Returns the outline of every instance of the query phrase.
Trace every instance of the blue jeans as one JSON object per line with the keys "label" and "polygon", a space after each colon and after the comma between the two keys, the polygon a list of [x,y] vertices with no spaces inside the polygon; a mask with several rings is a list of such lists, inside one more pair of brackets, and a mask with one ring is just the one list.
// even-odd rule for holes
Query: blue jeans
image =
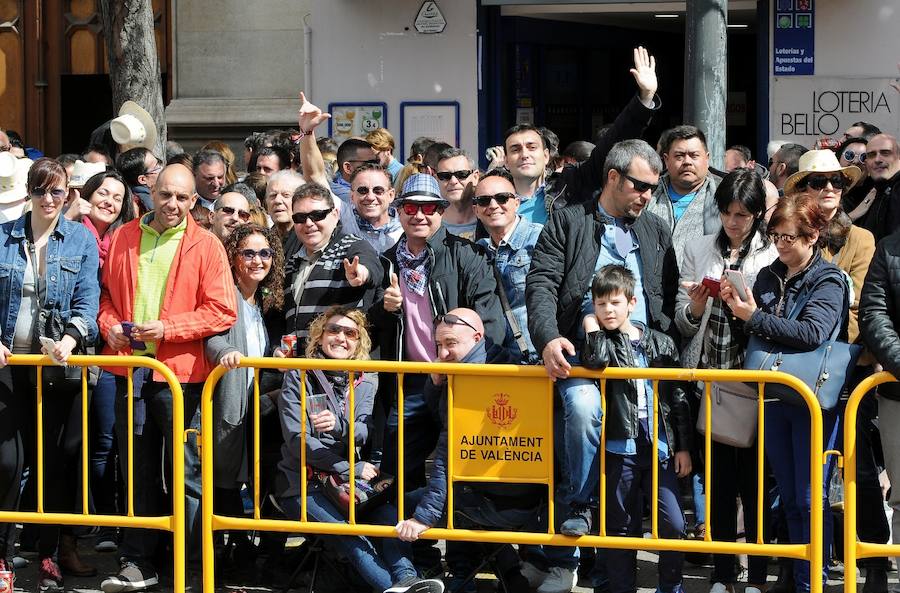
{"label": "blue jeans", "polygon": [[[142,426],[135,422],[133,444],[133,473],[134,511],[136,516],[158,516],[165,507],[161,498],[163,482],[161,452],[165,452],[166,467],[171,468],[172,452],[172,425],[173,397],[168,384],[149,381],[151,371],[138,367],[133,374],[136,399],[139,391],[142,402],[135,401],[135,419],[139,417],[138,408],[144,407]],[[197,434],[191,433],[184,447],[185,511],[187,561],[192,564],[199,563],[201,555],[201,466],[197,446]],[[157,530],[123,529],[122,542],[119,549],[122,556],[144,567],[151,567],[159,536]],[[122,474],[127,480],[127,378],[116,376],[115,424]],[[183,384],[184,404],[184,428],[200,429],[200,399],[202,384]],[[168,478],[165,484],[172,484]]]}
{"label": "blue jeans", "polygon": [[114,514],[118,512],[117,495],[119,490],[115,464],[116,455],[114,439],[116,387],[115,375],[102,369],[92,393],[90,405],[91,421],[91,446],[90,450],[91,492],[96,512],[104,514]]}
{"label": "blue jeans", "polygon": [[[405,438],[404,457],[404,488],[409,492],[426,484],[425,462],[434,450],[441,430],[440,422],[435,418],[425,399],[421,389],[425,376],[409,375],[405,377],[404,392],[404,434]],[[387,419],[382,459],[380,469],[391,475],[397,476],[398,462],[398,419],[396,405],[392,405]]]}
{"label": "blue jeans", "polygon": [[[777,483],[791,543],[809,543],[811,498],[810,487],[810,417],[807,408],[778,402],[768,402],[765,408],[765,450]],[[827,498],[827,490],[833,466],[833,457],[829,457],[829,461],[824,468],[824,484],[823,492],[815,494],[823,498],[824,520],[824,533],[823,550],[825,560],[821,577],[824,584],[827,578],[827,568],[833,534],[832,514]],[[837,410],[823,411],[824,450],[834,449],[840,424]],[[797,591],[810,591],[809,562],[793,560],[794,578]]]}
{"label": "blue jeans", "polygon": [[[364,580],[375,589],[382,591],[408,577],[416,576],[416,571],[411,561],[411,549],[409,544],[395,538],[381,538],[374,540],[380,544],[381,552],[377,550],[372,538],[357,536],[345,536],[321,535],[320,537],[333,549],[349,559]],[[307,492],[307,513],[309,520],[318,522],[339,523],[346,523],[345,518],[312,482]],[[392,525],[396,523],[397,511],[392,505],[386,504],[371,511],[366,518],[366,522],[373,524]],[[295,519],[300,517],[301,505],[299,496],[291,496],[278,499],[288,517]]]}
{"label": "blue jeans", "polygon": [[602,412],[600,404],[600,392],[595,380],[580,378],[571,378],[557,381],[557,388],[561,404],[561,426],[556,427],[561,433],[561,438],[556,439],[557,456],[562,462],[561,504],[566,505],[585,506],[598,499],[597,489],[599,482],[599,462],[598,453],[600,440]]}

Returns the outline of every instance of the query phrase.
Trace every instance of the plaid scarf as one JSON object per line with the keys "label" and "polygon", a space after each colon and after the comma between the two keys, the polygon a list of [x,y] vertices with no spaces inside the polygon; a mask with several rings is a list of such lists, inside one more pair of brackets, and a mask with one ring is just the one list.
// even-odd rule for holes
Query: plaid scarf
{"label": "plaid scarf", "polygon": [[406,283],[407,288],[420,296],[425,294],[430,271],[429,266],[427,249],[423,249],[421,253],[417,256],[412,254],[408,249],[406,237],[402,237],[399,241],[396,251],[396,257],[402,280]]}
{"label": "plaid scarf", "polygon": [[[731,311],[724,303],[721,298],[715,298],[710,311],[705,338],[704,350],[707,368],[720,369],[740,369],[743,365],[747,340],[742,328],[742,322],[736,319]],[[747,254],[750,242],[740,251],[736,261],[725,268],[739,270]]]}

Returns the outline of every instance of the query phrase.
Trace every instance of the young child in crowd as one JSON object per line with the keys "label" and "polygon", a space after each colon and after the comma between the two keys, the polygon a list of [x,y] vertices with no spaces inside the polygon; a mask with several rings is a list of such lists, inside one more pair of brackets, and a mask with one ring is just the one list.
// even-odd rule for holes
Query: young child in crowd
{"label": "young child in crowd", "polygon": [[[657,404],[652,380],[606,380],[606,405],[603,426],[606,436],[606,525],[608,535],[640,537],[642,533],[643,497],[652,500],[652,463],[659,463],[659,535],[662,539],[683,537],[685,522],[679,503],[677,477],[685,477],[691,471],[690,442],[692,433],[688,405],[682,384],[659,381],[659,406],[658,453],[652,451],[654,408]],[[666,335],[629,319],[637,304],[634,273],[621,265],[608,265],[601,268],[594,277],[591,287],[594,313],[585,316],[583,323],[586,335],[583,363],[589,368],[603,369],[609,366],[641,368],[656,367],[678,367],[678,353],[673,340]],[[636,552],[632,550],[610,549],[605,551],[610,593],[633,593],[636,589]],[[659,592],[670,593],[681,591],[683,553],[679,552],[661,552],[659,560]]]}

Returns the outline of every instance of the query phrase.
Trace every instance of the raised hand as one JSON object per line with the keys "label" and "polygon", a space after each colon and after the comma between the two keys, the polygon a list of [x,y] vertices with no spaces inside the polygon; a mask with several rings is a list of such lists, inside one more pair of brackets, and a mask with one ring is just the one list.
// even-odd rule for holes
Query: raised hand
{"label": "raised hand", "polygon": [[352,262],[345,258],[343,260],[343,264],[347,280],[350,285],[354,287],[358,287],[365,284],[369,277],[369,272],[365,265],[359,263],[359,256],[355,256]]}
{"label": "raised hand", "polygon": [[317,126],[331,117],[330,113],[325,113],[317,106],[309,102],[302,91],[299,95],[301,106],[299,110],[298,121],[299,130],[307,134],[311,133]]}
{"label": "raised hand", "polygon": [[389,312],[394,312],[400,309],[402,305],[403,299],[399,284],[398,276],[394,273],[390,273],[390,286],[384,291],[383,303],[384,309]]}
{"label": "raised hand", "polygon": [[633,50],[634,62],[634,68],[630,69],[630,72],[634,77],[637,84],[640,100],[645,103],[651,101],[656,93],[658,86],[658,81],[655,68],[656,68],[655,58],[643,47],[639,46]]}

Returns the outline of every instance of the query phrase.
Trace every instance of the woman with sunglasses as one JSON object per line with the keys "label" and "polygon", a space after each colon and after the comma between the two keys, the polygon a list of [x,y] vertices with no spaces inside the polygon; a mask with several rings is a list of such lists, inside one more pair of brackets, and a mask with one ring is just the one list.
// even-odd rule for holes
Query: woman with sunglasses
{"label": "woman with sunglasses", "polygon": [[[62,165],[50,158],[41,158],[32,165],[26,178],[31,210],[18,219],[0,224],[0,296],[0,317],[2,336],[0,343],[0,510],[17,510],[20,504],[20,487],[24,468],[37,469],[36,434],[36,373],[32,366],[7,366],[9,354],[39,354],[48,350],[39,343],[39,337],[47,337],[41,326],[42,311],[55,311],[64,324],[63,334],[48,351],[58,361],[65,362],[71,354],[93,343],[98,333],[97,321],[99,297],[98,254],[95,240],[84,226],[61,217],[67,194],[67,175]],[[67,424],[75,398],[80,396],[80,381],[48,381],[45,374],[43,380],[43,495],[44,509],[49,512],[75,512],[78,487],[67,468],[77,466],[77,453],[81,443],[80,426],[75,434],[67,434]],[[63,583],[60,568],[55,559],[60,538],[60,526],[43,524],[40,528],[38,585],[41,591],[62,591]],[[0,525],[0,570],[13,570],[7,554],[12,548],[15,526],[11,523]]]}
{"label": "woman with sunglasses", "polygon": [[[806,193],[793,193],[782,198],[772,214],[768,235],[778,251],[778,259],[760,271],[752,289],[740,296],[745,287],[737,287],[727,280],[722,282],[721,297],[736,317],[745,322],[744,331],[749,335],[756,335],[791,348],[812,351],[828,340],[836,326],[840,324],[838,339],[846,340],[849,315],[849,288],[845,273],[825,259],[817,245],[828,224],[828,218],[818,199]],[[810,416],[806,407],[778,401],[770,401],[765,404],[764,440],[767,457],[776,479],[791,543],[810,542]],[[809,563],[795,560],[793,566],[795,591],[809,592],[811,578],[826,579],[833,525],[827,494],[833,463],[830,456],[824,472],[824,490],[813,495],[822,497],[824,510],[824,566],[822,575],[810,575]],[[836,448],[839,424],[839,409],[822,410],[824,450]]]}
{"label": "woman with sunglasses", "polygon": [[[349,481],[352,473],[356,480],[372,480],[380,470],[360,457],[373,431],[373,409],[378,382],[377,374],[360,372],[311,370],[302,375],[300,371],[293,370],[286,374],[278,405],[284,441],[279,467],[283,484],[279,500],[288,517],[295,520],[301,517],[300,460],[301,430],[306,434],[306,462],[309,467],[306,502],[308,521],[346,523],[345,515],[324,495],[318,474],[337,474],[342,481]],[[327,543],[350,560],[364,580],[376,591],[406,591],[405,587],[392,587],[393,583],[408,585],[419,579],[411,562],[408,544],[392,538],[377,540],[360,536],[322,536]],[[309,359],[368,360],[372,346],[364,313],[353,307],[334,305],[314,319],[310,325],[305,354]],[[373,510],[366,518],[367,522],[393,525],[396,521],[396,509],[388,504]],[[301,417],[301,380],[305,380],[306,418]],[[444,591],[440,581],[427,581],[433,588],[424,587],[415,591]],[[349,467],[349,446],[355,447],[355,467]],[[351,418],[354,423],[354,443],[348,442]],[[354,408],[350,410],[349,397],[351,386],[354,392]],[[324,399],[322,406],[313,405],[313,399]]]}
{"label": "woman with sunglasses", "polygon": [[[720,231],[687,245],[681,265],[681,281],[677,299],[675,321],[685,339],[690,340],[682,358],[684,368],[742,369],[747,339],[743,330],[743,323],[734,316],[719,296],[719,286],[725,270],[740,270],[749,286],[753,285],[759,271],[777,259],[777,252],[765,235],[764,217],[766,209],[765,189],[761,176],[752,170],[738,169],[724,177],[714,195],[722,223]],[[715,541],[735,541],[737,534],[737,510],[735,502],[739,495],[743,504],[747,539],[756,541],[757,483],[757,464],[756,445],[745,448],[714,441],[712,447],[711,524]],[[734,555],[715,554],[711,593],[734,593]],[[766,588],[767,557],[750,556],[747,593],[759,593]],[[702,539],[705,529],[705,518],[698,520],[697,537]],[[702,472],[703,464],[698,462],[697,467]]]}
{"label": "woman with sunglasses", "polygon": [[[220,364],[229,370],[217,385],[214,400],[214,481],[217,505],[225,513],[241,516],[240,487],[250,481],[249,462],[250,420],[253,403],[251,397],[254,389],[252,368],[238,368],[242,357],[282,356],[272,335],[278,335],[283,299],[284,264],[281,243],[273,230],[253,224],[244,224],[234,228],[224,244],[234,280],[238,306],[236,323],[225,333],[207,338],[205,347],[207,359],[214,364]],[[272,374],[261,373],[260,395],[277,389],[277,381],[271,381]],[[274,410],[274,402],[263,394],[260,399],[260,415]]]}
{"label": "woman with sunglasses", "polygon": [[861,178],[853,187],[844,191],[841,202],[843,208],[854,222],[863,217],[874,199],[874,193],[870,194],[874,188],[874,182],[869,178],[866,163],[866,139],[859,137],[851,137],[844,140],[835,151],[841,167],[857,166],[861,172]]}

